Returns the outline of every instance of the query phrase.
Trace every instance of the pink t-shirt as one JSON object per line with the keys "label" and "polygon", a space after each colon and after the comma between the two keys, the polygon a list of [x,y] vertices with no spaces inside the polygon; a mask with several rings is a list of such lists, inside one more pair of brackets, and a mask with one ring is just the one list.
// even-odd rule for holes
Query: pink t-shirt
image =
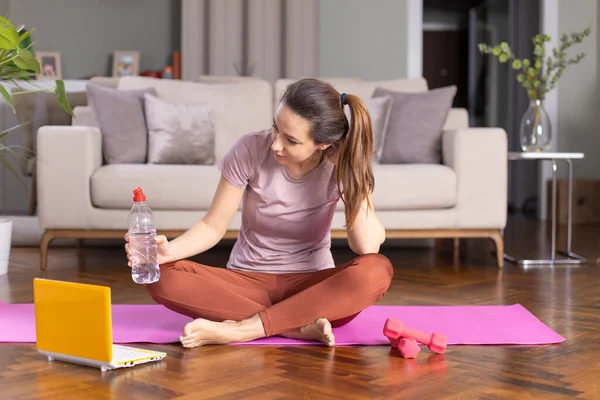
{"label": "pink t-shirt", "polygon": [[339,197],[334,166],[326,157],[319,166],[303,177],[298,179],[292,177],[283,166],[277,163],[270,148],[272,143],[271,129],[263,131],[246,134],[237,141],[224,157],[219,166],[224,178],[237,188],[245,189],[242,204],[242,215],[241,228],[227,265],[228,269],[277,273],[291,273],[315,271],[335,267],[330,248],[331,241],[330,232],[332,220]]}

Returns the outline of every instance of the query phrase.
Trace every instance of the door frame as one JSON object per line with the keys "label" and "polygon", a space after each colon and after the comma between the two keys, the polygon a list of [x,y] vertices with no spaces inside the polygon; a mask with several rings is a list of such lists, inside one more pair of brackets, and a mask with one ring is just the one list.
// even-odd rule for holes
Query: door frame
{"label": "door frame", "polygon": [[407,59],[407,78],[421,78],[423,73],[422,68],[423,45],[422,43],[423,27],[423,0],[407,0]]}

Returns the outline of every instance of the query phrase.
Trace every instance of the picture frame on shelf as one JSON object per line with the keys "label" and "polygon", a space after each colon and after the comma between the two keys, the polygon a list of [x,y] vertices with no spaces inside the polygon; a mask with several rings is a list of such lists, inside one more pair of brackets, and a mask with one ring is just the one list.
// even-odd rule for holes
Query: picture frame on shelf
{"label": "picture frame on shelf", "polygon": [[62,68],[61,55],[59,52],[51,51],[36,51],[35,56],[38,61],[40,65],[40,73],[37,77],[38,80],[56,80],[63,79]]}
{"label": "picture frame on shelf", "polygon": [[115,51],[113,54],[113,60],[112,77],[135,76],[139,75],[139,65],[140,51]]}

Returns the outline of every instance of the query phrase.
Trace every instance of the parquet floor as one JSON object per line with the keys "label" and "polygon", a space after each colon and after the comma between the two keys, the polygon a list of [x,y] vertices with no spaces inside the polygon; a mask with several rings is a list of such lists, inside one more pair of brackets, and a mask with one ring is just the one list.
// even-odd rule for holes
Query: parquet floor
{"label": "parquet floor", "polygon": [[[464,240],[459,256],[453,253],[451,243],[432,249],[411,249],[386,246],[381,251],[394,262],[396,273],[391,289],[379,304],[424,305],[486,305],[519,303],[568,340],[558,345],[536,346],[451,346],[444,355],[432,355],[425,347],[416,360],[402,359],[396,351],[385,346],[329,348],[318,346],[276,347],[213,346],[187,350],[178,345],[139,345],[168,352],[168,357],[163,362],[103,373],[95,369],[62,363],[50,363],[36,351],[33,344],[0,344],[0,399],[272,399],[289,398],[392,399],[560,399],[567,398],[600,399],[600,265],[595,263],[600,254],[600,226],[574,228],[574,251],[591,259],[587,265],[526,268],[508,263],[503,270],[496,269],[490,252],[493,246],[485,240]],[[38,249],[13,249],[9,275],[0,277],[0,300],[11,303],[32,302],[31,279],[37,276],[105,285],[112,287],[113,303],[151,303],[152,299],[130,279],[122,247],[100,247],[91,245],[81,249],[51,248],[47,273],[38,272]],[[512,219],[505,233],[507,252],[520,256],[544,256],[549,243],[543,224]],[[224,266],[231,246],[226,243],[195,259],[207,264]],[[335,261],[342,262],[353,256],[342,243],[334,247]]]}

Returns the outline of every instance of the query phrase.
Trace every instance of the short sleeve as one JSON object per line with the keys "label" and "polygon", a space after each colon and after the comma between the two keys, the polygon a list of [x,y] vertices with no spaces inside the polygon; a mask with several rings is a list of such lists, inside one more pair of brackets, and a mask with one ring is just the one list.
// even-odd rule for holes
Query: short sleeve
{"label": "short sleeve", "polygon": [[254,157],[252,156],[256,141],[254,135],[246,134],[238,139],[225,155],[219,164],[219,169],[226,180],[234,186],[240,189],[244,189],[253,177],[255,172]]}

